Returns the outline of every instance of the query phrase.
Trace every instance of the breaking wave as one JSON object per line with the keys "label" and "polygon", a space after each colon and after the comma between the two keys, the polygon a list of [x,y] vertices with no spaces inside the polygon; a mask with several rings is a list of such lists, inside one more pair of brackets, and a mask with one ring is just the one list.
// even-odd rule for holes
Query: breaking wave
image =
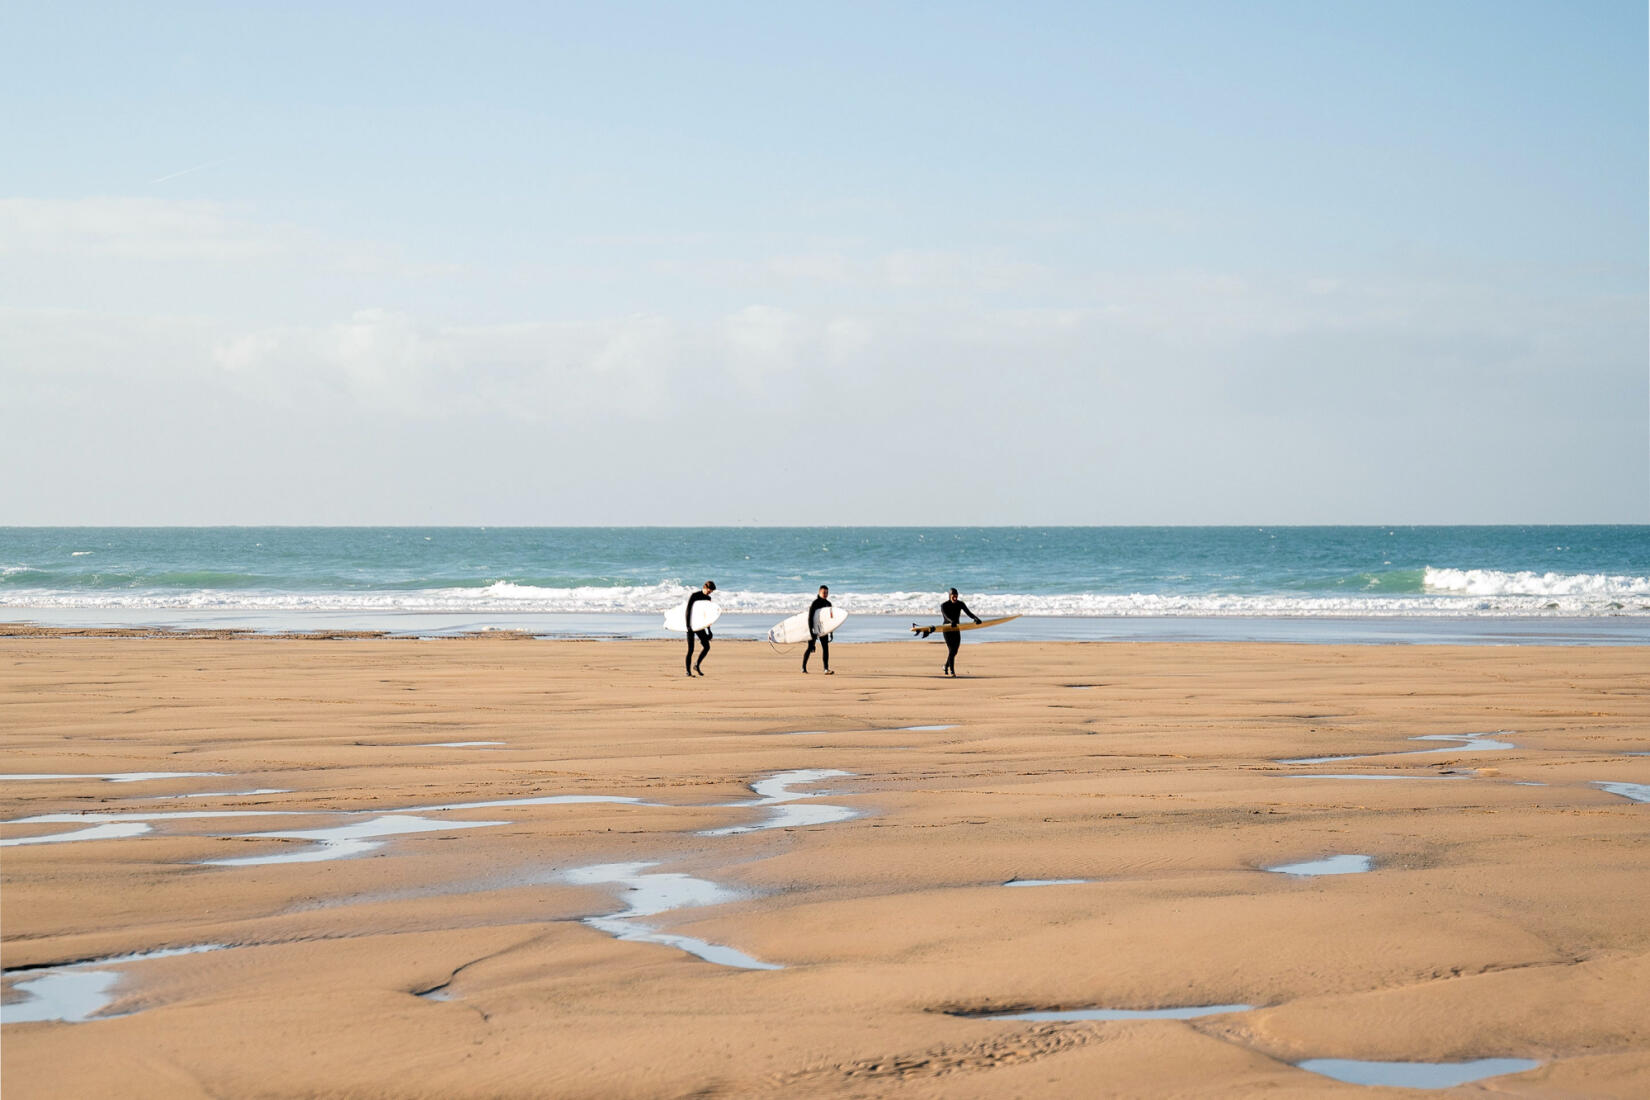
{"label": "breaking wave", "polygon": [[[1428,568],[1423,593],[1383,593],[1369,589],[1332,595],[1278,594],[1071,593],[1061,594],[966,594],[969,605],[982,616],[1017,615],[1060,617],[1215,617],[1582,616],[1650,613],[1650,577],[1506,573]],[[551,587],[500,581],[479,587],[446,587],[406,590],[280,592],[222,588],[102,591],[15,588],[0,595],[0,607],[27,608],[230,611],[431,612],[515,612],[585,614],[657,614],[681,603],[692,589],[672,580],[650,585]],[[937,591],[838,591],[832,597],[841,606],[857,614],[930,615],[942,597]],[[788,614],[807,604],[811,591],[757,591],[722,588],[715,599],[726,613]]]}
{"label": "breaking wave", "polygon": [[1650,576],[1641,577],[1599,574],[1572,574],[1447,569],[1428,567],[1424,575],[1425,591],[1484,597],[1522,596],[1537,597],[1586,597],[1607,600],[1629,600],[1650,597]]}

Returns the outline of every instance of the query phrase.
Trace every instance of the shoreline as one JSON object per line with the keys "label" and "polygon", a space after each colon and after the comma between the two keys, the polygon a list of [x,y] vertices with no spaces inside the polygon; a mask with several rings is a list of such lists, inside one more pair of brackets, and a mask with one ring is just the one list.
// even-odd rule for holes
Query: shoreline
{"label": "shoreline", "polygon": [[[1032,642],[1237,642],[1318,644],[1627,646],[1650,645],[1650,616],[1629,614],[1608,616],[1301,616],[1297,617],[1201,616],[1060,617],[1025,616],[974,635],[969,643]],[[662,628],[657,613],[505,613],[483,614],[417,612],[80,610],[0,607],[0,636],[75,634],[94,636],[197,636],[434,638],[484,636],[517,636],[547,640],[681,640]],[[837,639],[843,644],[910,640],[911,615],[852,614]],[[765,641],[766,631],[782,616],[729,612],[715,626],[718,641]]]}

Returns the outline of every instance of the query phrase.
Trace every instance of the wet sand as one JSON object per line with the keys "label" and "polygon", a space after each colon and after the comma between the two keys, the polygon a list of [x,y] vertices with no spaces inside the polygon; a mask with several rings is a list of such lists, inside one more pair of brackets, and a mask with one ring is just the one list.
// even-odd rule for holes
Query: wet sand
{"label": "wet sand", "polygon": [[[79,1096],[636,1097],[763,1094],[863,1096],[1415,1095],[1331,1080],[1295,1065],[1313,1059],[1454,1063],[1523,1057],[1541,1064],[1479,1087],[1522,1096],[1650,1095],[1650,806],[1598,784],[1649,784],[1649,649],[965,642],[957,681],[939,677],[943,646],[921,642],[833,645],[834,676],[807,675],[763,644],[717,642],[701,681],[682,676],[680,647],[668,643],[60,636],[0,637],[1,772],[87,778],[0,780],[0,912],[8,1007],[59,964],[210,944],[222,949],[102,965],[120,976],[100,1017],[5,1024],[0,1080],[7,1098]],[[1062,1009],[1152,1010],[1257,1005],[1214,1015],[1063,1022],[982,1017]],[[1369,856],[1369,871],[1316,876],[1265,871],[1338,856]],[[134,834],[16,844],[100,825]]]}

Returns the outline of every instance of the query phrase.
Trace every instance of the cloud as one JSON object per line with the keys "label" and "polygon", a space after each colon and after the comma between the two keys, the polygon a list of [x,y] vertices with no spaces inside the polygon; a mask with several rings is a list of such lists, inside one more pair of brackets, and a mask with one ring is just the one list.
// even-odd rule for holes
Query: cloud
{"label": "cloud", "polygon": [[214,202],[143,198],[109,197],[66,200],[19,198],[0,198],[0,256],[69,253],[78,256],[169,261],[174,260],[236,261],[280,255],[292,249],[294,232],[256,223],[235,208]]}

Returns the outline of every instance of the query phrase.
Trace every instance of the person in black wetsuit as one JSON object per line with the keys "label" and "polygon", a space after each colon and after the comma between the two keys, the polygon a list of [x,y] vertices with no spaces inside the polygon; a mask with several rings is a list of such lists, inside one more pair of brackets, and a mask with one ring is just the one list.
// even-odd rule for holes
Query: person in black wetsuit
{"label": "person in black wetsuit", "polygon": [[[694,593],[689,597],[684,622],[688,628],[687,635],[686,675],[692,677],[696,671],[703,677],[702,663],[707,655],[713,635],[709,629],[694,631],[692,627],[694,607],[698,601],[709,601],[711,592],[717,590],[714,581],[706,581],[700,591]],[[700,643],[701,649],[697,664],[694,660],[694,645],[696,636]]]}
{"label": "person in black wetsuit", "polygon": [[[961,614],[966,614],[976,623],[981,622],[980,618],[971,611],[964,602],[960,600],[958,590],[952,587],[949,591],[949,599],[942,603],[939,610],[945,624],[953,626],[960,625]],[[960,645],[961,633],[957,630],[943,631],[943,635],[948,651],[948,655],[944,669],[944,673],[955,677],[955,661]]]}
{"label": "person in black wetsuit", "polygon": [[807,621],[810,633],[810,640],[803,656],[802,671],[807,674],[809,659],[814,652],[817,644],[821,652],[823,666],[825,675],[833,674],[829,666],[829,648],[830,634],[821,635],[818,631],[817,618],[819,611],[833,607],[828,598],[828,586],[821,586],[818,590],[818,595],[809,608]]}

